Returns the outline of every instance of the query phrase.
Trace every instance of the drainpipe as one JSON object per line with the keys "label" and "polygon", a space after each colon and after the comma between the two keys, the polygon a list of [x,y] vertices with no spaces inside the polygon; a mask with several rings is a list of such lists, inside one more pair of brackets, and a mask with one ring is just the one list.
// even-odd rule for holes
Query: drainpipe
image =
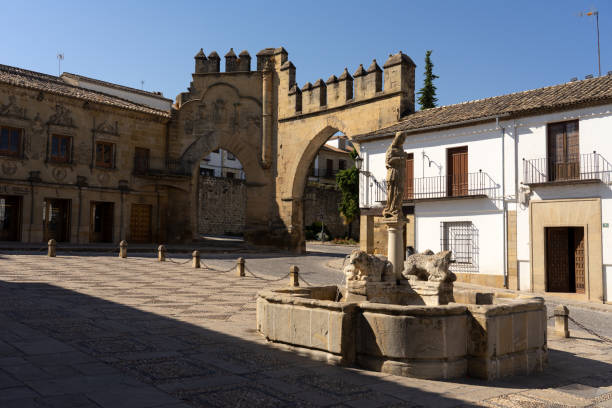
{"label": "drainpipe", "polygon": [[272,107],[273,97],[272,93],[273,81],[273,68],[270,62],[265,64],[263,73],[262,96],[263,113],[262,122],[262,154],[261,159],[263,168],[269,168],[271,165],[271,153],[272,131]]}
{"label": "drainpipe", "polygon": [[31,239],[32,232],[34,213],[34,201],[35,203],[34,196],[34,187],[33,180],[30,180],[31,203],[30,212],[30,219],[28,233],[28,242],[32,243],[32,237]]}
{"label": "drainpipe", "polygon": [[[514,159],[515,181],[515,198],[516,212],[517,216],[516,219],[517,225],[518,223],[518,210],[520,207],[519,191],[519,187],[518,150],[518,128],[516,124],[516,120],[514,120],[513,130],[514,134]],[[517,284],[518,287],[515,289],[520,289],[519,273],[518,254],[518,224],[516,228],[517,239],[516,246],[517,258],[516,262]]]}
{"label": "drainpipe", "polygon": [[78,204],[79,206],[77,218],[77,222],[76,241],[78,243],[80,243],[80,237],[79,239],[80,233],[81,220],[82,200],[82,188],[79,184],[78,189],[79,189],[78,194]]}
{"label": "drainpipe", "polygon": [[499,117],[496,117],[496,127],[500,130],[502,153],[502,193],[503,215],[503,263],[504,285],[505,288],[508,288],[508,270],[507,266],[508,258],[507,254],[508,250],[507,227],[507,214],[506,191],[505,168],[505,130],[502,126],[501,128],[499,122]]}

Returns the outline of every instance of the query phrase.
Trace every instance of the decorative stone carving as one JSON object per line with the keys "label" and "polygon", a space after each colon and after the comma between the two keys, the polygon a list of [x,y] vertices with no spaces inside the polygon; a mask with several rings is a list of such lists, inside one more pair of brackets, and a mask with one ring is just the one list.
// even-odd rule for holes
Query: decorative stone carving
{"label": "decorative stone carving", "polygon": [[62,126],[69,127],[74,127],[73,120],[71,115],[71,111],[62,105],[57,104],[55,108],[55,113],[49,118],[48,123],[52,125]]}
{"label": "decorative stone carving", "polygon": [[225,102],[223,99],[219,98],[213,104],[213,106],[212,119],[215,124],[219,124],[227,122],[226,121],[226,111]]}
{"label": "decorative stone carving", "polygon": [[108,172],[104,171],[99,171],[96,177],[99,183],[104,186],[105,185],[107,184],[110,178]]}
{"label": "decorative stone carving", "polygon": [[363,281],[380,282],[387,276],[392,276],[393,272],[393,268],[390,262],[368,254],[364,251],[355,249],[350,255],[348,265],[344,267],[343,271],[346,276],[347,281],[356,280]]}
{"label": "decorative stone carving", "polygon": [[14,162],[10,161],[5,161],[7,162],[3,162],[1,167],[2,169],[2,173],[5,175],[10,176],[14,175],[17,171],[17,166]]}
{"label": "decorative stone carving", "polygon": [[104,120],[103,122],[93,128],[96,133],[105,134],[116,136],[119,136],[118,121],[115,121],[114,124]]}
{"label": "decorative stone carving", "polygon": [[391,144],[386,152],[386,160],[385,165],[387,169],[387,175],[386,179],[387,185],[387,201],[382,213],[384,218],[392,218],[399,219],[403,218],[402,203],[404,194],[405,174],[405,163],[407,155],[404,151],[403,146],[405,139],[405,134],[401,132],[397,132]]}
{"label": "decorative stone carving", "polygon": [[13,117],[21,119],[26,119],[26,109],[18,106],[16,102],[16,97],[13,95],[11,95],[7,104],[0,105],[0,116],[6,116]]}
{"label": "decorative stone carving", "polygon": [[52,177],[58,181],[61,181],[65,179],[67,175],[66,169],[62,167],[54,167],[52,171]]}
{"label": "decorative stone carving", "polygon": [[419,280],[425,281],[444,282],[452,282],[456,280],[456,275],[449,270],[451,255],[451,251],[442,251],[436,254],[428,250],[426,252],[409,256],[404,263],[404,269],[401,275],[407,279],[414,275]]}

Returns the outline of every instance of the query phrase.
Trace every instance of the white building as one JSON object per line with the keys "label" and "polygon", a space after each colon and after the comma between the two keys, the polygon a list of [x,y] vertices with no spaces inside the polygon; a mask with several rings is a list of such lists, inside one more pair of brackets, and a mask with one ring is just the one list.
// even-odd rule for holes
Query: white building
{"label": "white building", "polygon": [[612,215],[612,75],[421,111],[408,115],[394,125],[370,134],[356,136],[363,162],[360,184],[361,230],[361,247],[369,252],[386,252],[385,230],[378,222],[385,199],[385,152],[396,131],[406,131],[407,179],[404,209],[409,219],[406,234],[406,245],[415,247],[416,251],[450,249],[454,252],[452,268],[463,281],[530,291],[572,292],[591,300],[607,301],[612,297],[612,233],[609,227]]}
{"label": "white building", "polygon": [[223,149],[217,149],[212,152],[201,161],[200,166],[200,174],[205,176],[231,178],[245,180],[245,175],[242,164],[240,162],[231,152]]}

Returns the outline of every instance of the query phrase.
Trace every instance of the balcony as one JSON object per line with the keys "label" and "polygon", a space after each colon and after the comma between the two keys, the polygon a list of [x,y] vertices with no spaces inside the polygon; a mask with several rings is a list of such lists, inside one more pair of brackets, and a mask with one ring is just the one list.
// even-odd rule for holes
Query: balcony
{"label": "balcony", "polygon": [[595,183],[599,182],[610,183],[612,172],[612,165],[599,154],[595,152],[587,154],[569,155],[563,160],[548,157],[528,160],[523,159],[523,183],[527,185],[564,184],[587,183]]}
{"label": "balcony", "polygon": [[134,163],[133,174],[141,176],[161,177],[166,176],[191,176],[192,163],[188,161],[184,161],[180,159],[170,159],[151,157],[134,157]]}
{"label": "balcony", "polygon": [[313,177],[315,178],[322,179],[335,180],[337,174],[339,170],[336,169],[336,170],[328,168],[312,168],[309,173],[309,177]]}
{"label": "balcony", "polygon": [[[437,176],[412,179],[412,182],[407,183],[404,190],[404,201],[470,198],[482,198],[487,197],[493,199],[499,198],[500,194],[500,187],[487,173],[480,171],[481,172],[447,176]],[[365,175],[363,179],[368,190],[369,200],[374,203],[379,203],[386,202],[387,196],[386,181],[379,181],[370,175]]]}

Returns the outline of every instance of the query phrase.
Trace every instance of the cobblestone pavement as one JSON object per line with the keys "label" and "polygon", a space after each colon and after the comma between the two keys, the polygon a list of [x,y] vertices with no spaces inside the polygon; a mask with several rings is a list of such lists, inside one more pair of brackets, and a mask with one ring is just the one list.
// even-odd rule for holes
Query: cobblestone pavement
{"label": "cobblestone pavement", "polygon": [[[267,344],[254,330],[256,291],[271,285],[285,284],[285,280],[274,283],[252,277],[238,278],[233,271],[222,273],[208,269],[192,269],[190,264],[160,263],[151,257],[79,256],[0,255],[0,407],[156,407],[160,408],[199,407],[348,407],[489,406],[493,407],[612,406],[612,345],[597,340],[583,332],[573,331],[574,339],[549,340],[549,367],[544,374],[530,377],[514,377],[490,383],[476,380],[432,381],[412,379],[328,365]],[[315,283],[336,283],[341,276],[338,272],[323,266],[336,256],[314,253],[303,259],[278,256],[247,259],[247,265],[258,275],[267,279],[283,277],[287,270],[284,263],[302,263],[306,279]],[[232,261],[219,256],[203,259],[207,265],[220,269],[230,269]]]}

